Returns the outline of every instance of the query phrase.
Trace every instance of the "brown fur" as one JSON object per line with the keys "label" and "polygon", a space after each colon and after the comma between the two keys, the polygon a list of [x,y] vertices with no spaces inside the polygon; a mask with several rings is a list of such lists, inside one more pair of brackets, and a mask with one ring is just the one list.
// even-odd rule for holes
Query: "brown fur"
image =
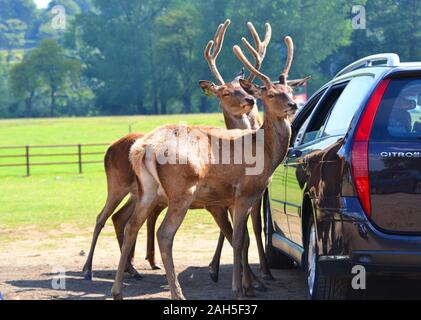
{"label": "brown fur", "polygon": [[[131,193],[131,197],[123,208],[113,216],[113,222],[120,248],[124,237],[124,227],[135,207],[137,192],[141,198],[141,191],[136,186],[135,174],[131,167],[127,157],[130,147],[136,139],[142,137],[142,134],[130,134],[113,143],[109,148],[105,158],[105,168],[107,176],[108,190],[108,196],[107,203],[112,202],[112,206],[106,206],[98,216],[90,251],[84,269],[86,278],[92,278],[92,262],[95,245],[100,231],[104,223],[112,213],[113,207],[118,205],[117,200],[114,200],[113,194]],[[222,47],[224,35],[231,21],[227,20],[224,24],[219,26],[214,41],[209,43],[205,50],[205,56],[213,73],[222,86],[217,86],[209,81],[201,81],[200,85],[204,91],[215,95],[220,102],[227,129],[258,129],[261,125],[261,121],[255,100],[244,91],[238,82],[244,74],[238,75],[233,81],[225,84],[216,66],[216,59]],[[261,236],[262,230],[260,200],[252,210],[253,228],[256,238],[261,269],[266,279],[273,279],[266,260]],[[162,208],[158,206],[151,211],[155,212],[148,218],[147,229],[147,253],[146,258],[153,269],[160,268],[155,264],[154,245],[154,233],[156,220]],[[247,23],[254,40],[256,47],[254,56],[256,61],[255,67],[259,69],[264,58],[271,35],[271,26],[266,23],[266,34],[263,43],[252,24]],[[223,231],[221,231],[216,250],[210,266],[212,280],[217,281],[221,254],[224,238]],[[223,227],[227,230],[226,226],[229,221],[227,216],[228,208],[218,208],[214,207],[208,208],[218,225]],[[132,266],[134,249],[129,257],[128,270],[136,276],[140,276]],[[264,288],[250,270],[255,288]],[[249,49],[253,47],[244,39],[245,43]],[[250,73],[249,80],[254,79],[254,74]],[[209,52],[215,43],[214,53]],[[221,216],[221,212],[225,212],[225,216]]]}
{"label": "brown fur", "polygon": [[[251,278],[247,268],[248,237],[246,225],[248,216],[254,205],[260,200],[273,172],[283,159],[287,151],[291,134],[289,119],[298,108],[291,98],[292,89],[285,83],[273,84],[269,78],[258,71],[249,63],[244,63],[246,58],[242,56],[241,61],[265,83],[266,87],[261,88],[244,79],[239,81],[244,90],[262,99],[265,109],[265,117],[263,125],[257,130],[227,130],[217,129],[211,132],[209,127],[194,126],[184,127],[165,126],[157,129],[134,144],[130,152],[130,158],[144,191],[138,210],[128,221],[119,265],[112,291],[113,298],[122,299],[122,278],[128,257],[139,229],[151,213],[151,208],[158,204],[168,207],[164,220],[157,233],[159,245],[172,297],[176,299],[184,299],[183,294],[175,274],[172,253],[172,244],[176,233],[190,207],[215,205],[230,208],[233,216],[233,231],[232,240],[234,260],[232,289],[236,297],[252,294]],[[176,154],[179,159],[191,156],[186,164],[161,164],[157,162],[157,148],[166,142],[177,142],[176,130],[187,130],[208,138],[203,141],[210,141],[213,137],[222,140],[235,141],[249,136],[254,143],[253,149],[258,154],[264,154],[264,171],[257,175],[246,175],[246,165],[244,161],[240,164],[204,163],[197,155],[201,154],[196,140],[184,140]],[[264,146],[256,144],[258,134],[264,129]],[[159,192],[162,188],[166,192]]]}

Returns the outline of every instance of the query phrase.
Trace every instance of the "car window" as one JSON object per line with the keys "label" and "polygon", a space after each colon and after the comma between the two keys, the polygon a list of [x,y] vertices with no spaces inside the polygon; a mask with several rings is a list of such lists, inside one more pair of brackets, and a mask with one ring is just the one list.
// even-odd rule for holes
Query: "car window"
{"label": "car window", "polygon": [[328,136],[345,135],[356,112],[363,102],[367,94],[368,89],[372,87],[375,78],[371,76],[360,76],[352,79],[343,91],[333,106],[333,107],[326,122],[323,127],[323,132],[320,136]]}
{"label": "car window", "polygon": [[310,119],[310,116],[319,101],[322,97],[326,90],[326,89],[320,92],[316,95],[310,99],[297,116],[292,125],[293,135],[291,141],[291,145],[298,145],[301,140],[305,132],[307,126]]}
{"label": "car window", "polygon": [[319,103],[317,107],[307,121],[308,121],[307,126],[305,126],[305,132],[302,139],[301,138],[300,144],[306,144],[315,140],[321,137],[331,110],[336,103],[341,94],[346,87],[346,83],[342,83],[331,87],[324,97]]}
{"label": "car window", "polygon": [[421,79],[396,79],[391,81],[380,105],[375,119],[371,136],[372,139],[383,140],[418,139],[421,137]]}

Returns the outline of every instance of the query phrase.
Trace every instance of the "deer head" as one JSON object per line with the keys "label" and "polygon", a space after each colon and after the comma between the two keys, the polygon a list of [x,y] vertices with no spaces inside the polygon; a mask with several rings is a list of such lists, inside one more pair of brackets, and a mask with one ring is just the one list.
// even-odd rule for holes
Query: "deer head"
{"label": "deer head", "polygon": [[[228,18],[224,24],[219,25],[213,41],[209,41],[204,51],[204,55],[207,62],[218,83],[214,84],[212,81],[204,80],[198,82],[206,95],[217,97],[220,102],[221,107],[224,112],[235,117],[240,117],[250,112],[255,106],[255,98],[244,91],[239,82],[244,79],[244,69],[230,82],[226,83],[219,72],[216,64],[216,60],[222,47],[224,38],[226,31],[230,24],[230,20]],[[260,38],[252,23],[248,21],[247,25],[255,42],[256,49],[243,37],[243,41],[248,49],[252,54],[255,60],[255,69],[259,70],[266,53],[266,49],[271,37],[271,26],[266,23],[266,34],[263,42]],[[254,81],[255,75],[251,72],[247,81]]]}
{"label": "deer head", "polygon": [[247,59],[238,45],[234,46],[233,50],[238,59],[256,76],[263,82],[264,86],[259,86],[253,83],[249,80],[240,79],[239,81],[242,88],[248,93],[257,99],[261,99],[265,107],[266,111],[270,111],[271,115],[274,115],[279,118],[286,118],[294,115],[298,108],[292,97],[294,87],[303,85],[309,78],[309,77],[297,80],[287,80],[293,57],[293,43],[291,37],[287,36],[284,40],[288,50],[287,60],[284,68],[279,77],[279,82],[272,82],[269,77],[253,66]]}

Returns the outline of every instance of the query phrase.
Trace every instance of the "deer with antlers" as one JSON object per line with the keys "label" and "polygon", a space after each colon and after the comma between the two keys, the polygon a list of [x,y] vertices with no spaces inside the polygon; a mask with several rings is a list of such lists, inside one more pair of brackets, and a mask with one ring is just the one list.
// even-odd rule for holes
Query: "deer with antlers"
{"label": "deer with antlers", "polygon": [[[204,51],[204,55],[212,73],[215,77],[219,84],[217,85],[210,81],[204,80],[198,81],[205,94],[214,96],[218,98],[224,117],[227,129],[258,129],[262,123],[257,106],[253,97],[250,97],[241,87],[239,81],[244,75],[243,71],[232,81],[228,83],[225,82],[218,69],[216,64],[216,60],[221,50],[226,29],[230,23],[228,18],[225,23],[219,26],[213,41],[209,41]],[[252,208],[251,215],[253,225],[253,229],[256,239],[259,257],[260,266],[264,279],[269,280],[273,279],[266,259],[261,236],[262,233],[261,200]],[[255,68],[259,71],[265,56],[267,47],[270,41],[272,32],[270,24],[265,23],[266,32],[263,42],[260,38],[252,23],[248,21],[247,25],[255,43],[256,49],[244,38],[244,42],[246,46],[255,59]],[[210,264],[210,273],[212,280],[217,281],[218,279],[220,260],[224,239],[224,233],[221,231],[219,236],[217,248]],[[253,99],[253,107],[250,109],[248,104],[242,106],[240,98]],[[254,81],[255,75],[251,72],[247,81]]]}
{"label": "deer with antlers", "polygon": [[[291,134],[290,118],[298,109],[292,98],[292,87],[301,84],[304,80],[286,81],[291,66],[293,54],[293,45],[290,37],[286,37],[285,41],[288,48],[288,55],[286,65],[279,78],[279,83],[274,83],[249,62],[237,45],[233,47],[234,52],[247,68],[263,82],[264,86],[260,87],[247,80],[239,79],[240,85],[245,91],[262,100],[265,108],[264,122],[258,130],[230,130],[201,126],[181,126],[169,125],[158,128],[135,142],[130,151],[130,160],[137,176],[142,194],[136,205],[136,214],[131,216],[125,228],[125,233],[119,265],[112,291],[114,299],[122,299],[122,283],[125,266],[139,229],[157,205],[167,206],[167,213],[157,233],[159,246],[168,281],[173,299],[185,299],[175,274],[172,253],[172,248],[174,237],[190,207],[200,207],[221,206],[230,209],[233,214],[233,225],[232,240],[234,259],[232,286],[235,297],[239,298],[253,291],[249,271],[245,266],[248,248],[247,218],[254,205],[260,200],[273,172],[283,159],[287,151]],[[262,160],[263,167],[255,175],[248,174],[250,165],[244,154],[229,153],[228,163],[208,160],[218,159],[227,147],[242,145],[244,141],[249,141],[256,157],[254,166],[258,167],[258,159]],[[164,161],[169,157],[175,161]],[[223,233],[230,239],[229,233]]]}
{"label": "deer with antlers", "polygon": [[[134,211],[139,192],[137,187],[135,175],[128,158],[130,148],[137,139],[141,138],[144,134],[130,134],[113,143],[107,150],[104,163],[107,179],[108,194],[105,206],[98,216],[89,253],[85,264],[83,268],[85,279],[92,280],[92,262],[97,239],[106,221],[113,213],[122,200],[129,194],[129,198],[125,205],[113,215],[112,219],[120,248],[121,248],[124,236],[124,226]],[[207,95],[213,94],[219,99],[226,125],[228,129],[242,129],[257,128],[262,124],[254,98],[246,93],[239,84],[239,79],[243,77],[243,73],[239,74],[232,82],[225,83],[216,66],[216,60],[221,50],[226,32],[231,20],[227,19],[224,24],[219,25],[213,41],[209,41],[204,53],[206,60],[220,85],[216,85],[209,81],[200,81],[200,85]],[[257,241],[261,269],[265,279],[273,279],[265,257],[261,236],[261,229],[260,202],[252,210],[253,226]],[[154,246],[155,226],[157,218],[164,207],[158,205],[147,219],[147,251],[146,258],[149,262],[153,270],[161,268],[155,262],[155,251]],[[266,33],[263,43],[253,25],[249,21],[248,26],[256,45],[256,50],[249,43],[248,46],[256,59],[255,68],[260,69],[271,35],[271,29],[269,24],[266,25]],[[219,267],[224,235],[221,231],[217,247],[210,266],[211,277],[214,281],[218,280]],[[230,228],[226,215],[226,209],[219,207],[208,207],[216,221],[225,228]],[[133,246],[127,262],[126,271],[136,279],[140,279],[141,275],[137,272],[133,264],[134,248]],[[264,290],[264,287],[253,274],[254,286],[258,289]],[[255,77],[251,73],[248,79],[252,81]]]}

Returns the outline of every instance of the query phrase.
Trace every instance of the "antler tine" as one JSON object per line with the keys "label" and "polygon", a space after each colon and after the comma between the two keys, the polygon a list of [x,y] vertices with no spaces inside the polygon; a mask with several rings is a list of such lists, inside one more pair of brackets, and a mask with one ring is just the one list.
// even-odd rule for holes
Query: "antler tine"
{"label": "antler tine", "polygon": [[255,68],[248,60],[245,56],[241,48],[237,45],[236,44],[233,48],[234,53],[237,57],[249,70],[253,75],[259,77],[266,86],[266,87],[270,87],[271,83],[270,78]]}
{"label": "antler tine", "polygon": [[[226,84],[222,77],[217,68],[216,64],[216,60],[221,50],[225,35],[226,31],[229,26],[231,22],[228,18],[224,23],[219,25],[214,37],[214,40],[209,41],[204,51],[204,55],[212,72],[218,81],[221,85]],[[210,52],[213,47],[213,53]]]}
{"label": "antler tine", "polygon": [[266,32],[265,37],[263,42],[265,46],[266,49],[271,39],[272,33],[272,29],[270,24],[269,23],[265,23]]}
{"label": "antler tine", "polygon": [[[268,23],[265,24],[266,30],[264,41],[262,42],[254,26],[250,21],[247,24],[256,46],[255,50],[248,41],[244,38],[242,38],[242,41],[246,47],[253,56],[255,60],[255,69],[260,70],[263,61],[266,53],[266,50],[271,38],[272,30],[270,24]],[[248,79],[249,81],[253,81],[255,78],[255,74],[251,73]]]}
{"label": "antler tine", "polygon": [[284,39],[284,41],[287,47],[287,51],[288,51],[286,63],[284,68],[281,74],[280,73],[279,81],[282,83],[286,84],[286,82],[292,63],[293,59],[294,49],[292,38],[290,36],[286,36]]}
{"label": "antler tine", "polygon": [[226,31],[228,28],[231,22],[228,18],[224,23],[225,24],[221,24],[216,34],[215,35],[215,40],[214,40],[216,44],[215,51],[215,58],[219,55],[224,39]]}

